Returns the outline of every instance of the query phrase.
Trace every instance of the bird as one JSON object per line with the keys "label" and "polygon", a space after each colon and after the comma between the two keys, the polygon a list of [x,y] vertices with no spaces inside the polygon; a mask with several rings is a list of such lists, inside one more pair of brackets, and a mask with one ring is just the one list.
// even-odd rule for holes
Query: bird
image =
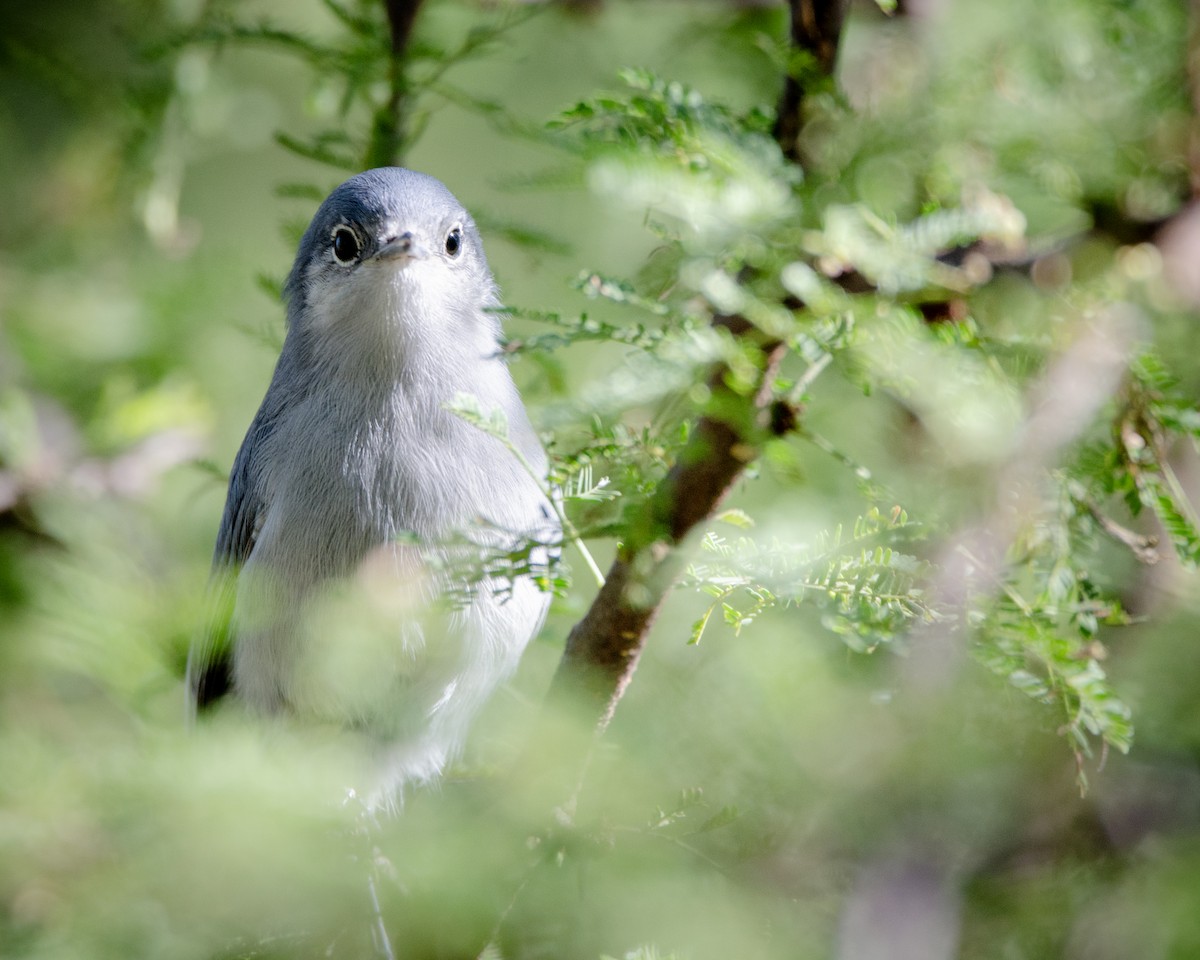
{"label": "bird", "polygon": [[[192,714],[229,694],[257,714],[311,715],[369,732],[377,760],[368,795],[386,805],[411,784],[435,780],[461,750],[472,718],[515,668],[528,642],[541,628],[551,598],[529,571],[553,556],[562,525],[547,477],[547,458],[505,362],[501,346],[500,300],[476,224],[445,184],[430,175],[397,166],[361,172],[334,189],[319,207],[301,240],[284,289],[288,329],[270,383],[233,463],[213,557],[214,617],[189,650],[187,685]],[[476,562],[481,573],[467,577],[463,564],[504,555],[527,557],[524,570],[506,575]],[[483,430],[451,408],[464,396],[503,430]]]}

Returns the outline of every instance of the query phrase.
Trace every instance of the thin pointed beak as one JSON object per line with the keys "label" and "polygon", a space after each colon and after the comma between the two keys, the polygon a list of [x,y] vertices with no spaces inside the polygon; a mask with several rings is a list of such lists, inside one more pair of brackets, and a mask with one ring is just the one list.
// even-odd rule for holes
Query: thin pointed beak
{"label": "thin pointed beak", "polygon": [[410,232],[404,232],[384,243],[372,259],[383,261],[427,259],[430,251]]}

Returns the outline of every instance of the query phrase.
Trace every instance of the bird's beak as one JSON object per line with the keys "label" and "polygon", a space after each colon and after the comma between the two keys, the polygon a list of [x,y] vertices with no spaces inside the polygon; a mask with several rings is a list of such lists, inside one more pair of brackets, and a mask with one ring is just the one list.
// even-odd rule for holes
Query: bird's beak
{"label": "bird's beak", "polygon": [[383,261],[427,259],[430,251],[410,232],[404,232],[384,243],[372,259]]}

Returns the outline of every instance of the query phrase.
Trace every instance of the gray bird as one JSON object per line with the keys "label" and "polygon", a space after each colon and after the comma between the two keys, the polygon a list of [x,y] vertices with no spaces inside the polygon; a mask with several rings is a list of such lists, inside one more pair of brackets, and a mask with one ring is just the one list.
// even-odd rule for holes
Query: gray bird
{"label": "gray bird", "polygon": [[[214,556],[214,585],[227,615],[190,652],[188,671],[193,704],[202,707],[228,690],[260,713],[295,711],[360,727],[377,736],[382,767],[370,792],[383,797],[409,782],[435,777],[459,749],[473,714],[514,668],[545,616],[549,598],[529,577],[454,584],[466,599],[451,607],[426,602],[444,594],[465,555],[511,551],[531,542],[553,545],[561,538],[556,513],[545,494],[546,458],[499,350],[498,297],[475,223],[441,181],[403,168],[382,168],[359,174],[337,187],[319,208],[302,240],[285,289],[288,329],[272,380],[234,462]],[[473,394],[483,409],[503,412],[512,448],[445,408],[458,394]],[[533,561],[545,561],[546,547],[534,547]]]}

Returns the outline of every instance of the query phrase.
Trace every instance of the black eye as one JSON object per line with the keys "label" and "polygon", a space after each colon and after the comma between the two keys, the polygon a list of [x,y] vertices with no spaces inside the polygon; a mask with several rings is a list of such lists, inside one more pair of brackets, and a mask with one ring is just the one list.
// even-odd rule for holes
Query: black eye
{"label": "black eye", "polygon": [[457,257],[462,247],[462,234],[460,228],[454,227],[448,234],[445,241],[445,249],[448,255],[452,257]]}
{"label": "black eye", "polygon": [[349,227],[342,226],[335,229],[332,239],[332,245],[334,257],[339,263],[348,264],[356,260],[361,252],[361,245],[357,236]]}

